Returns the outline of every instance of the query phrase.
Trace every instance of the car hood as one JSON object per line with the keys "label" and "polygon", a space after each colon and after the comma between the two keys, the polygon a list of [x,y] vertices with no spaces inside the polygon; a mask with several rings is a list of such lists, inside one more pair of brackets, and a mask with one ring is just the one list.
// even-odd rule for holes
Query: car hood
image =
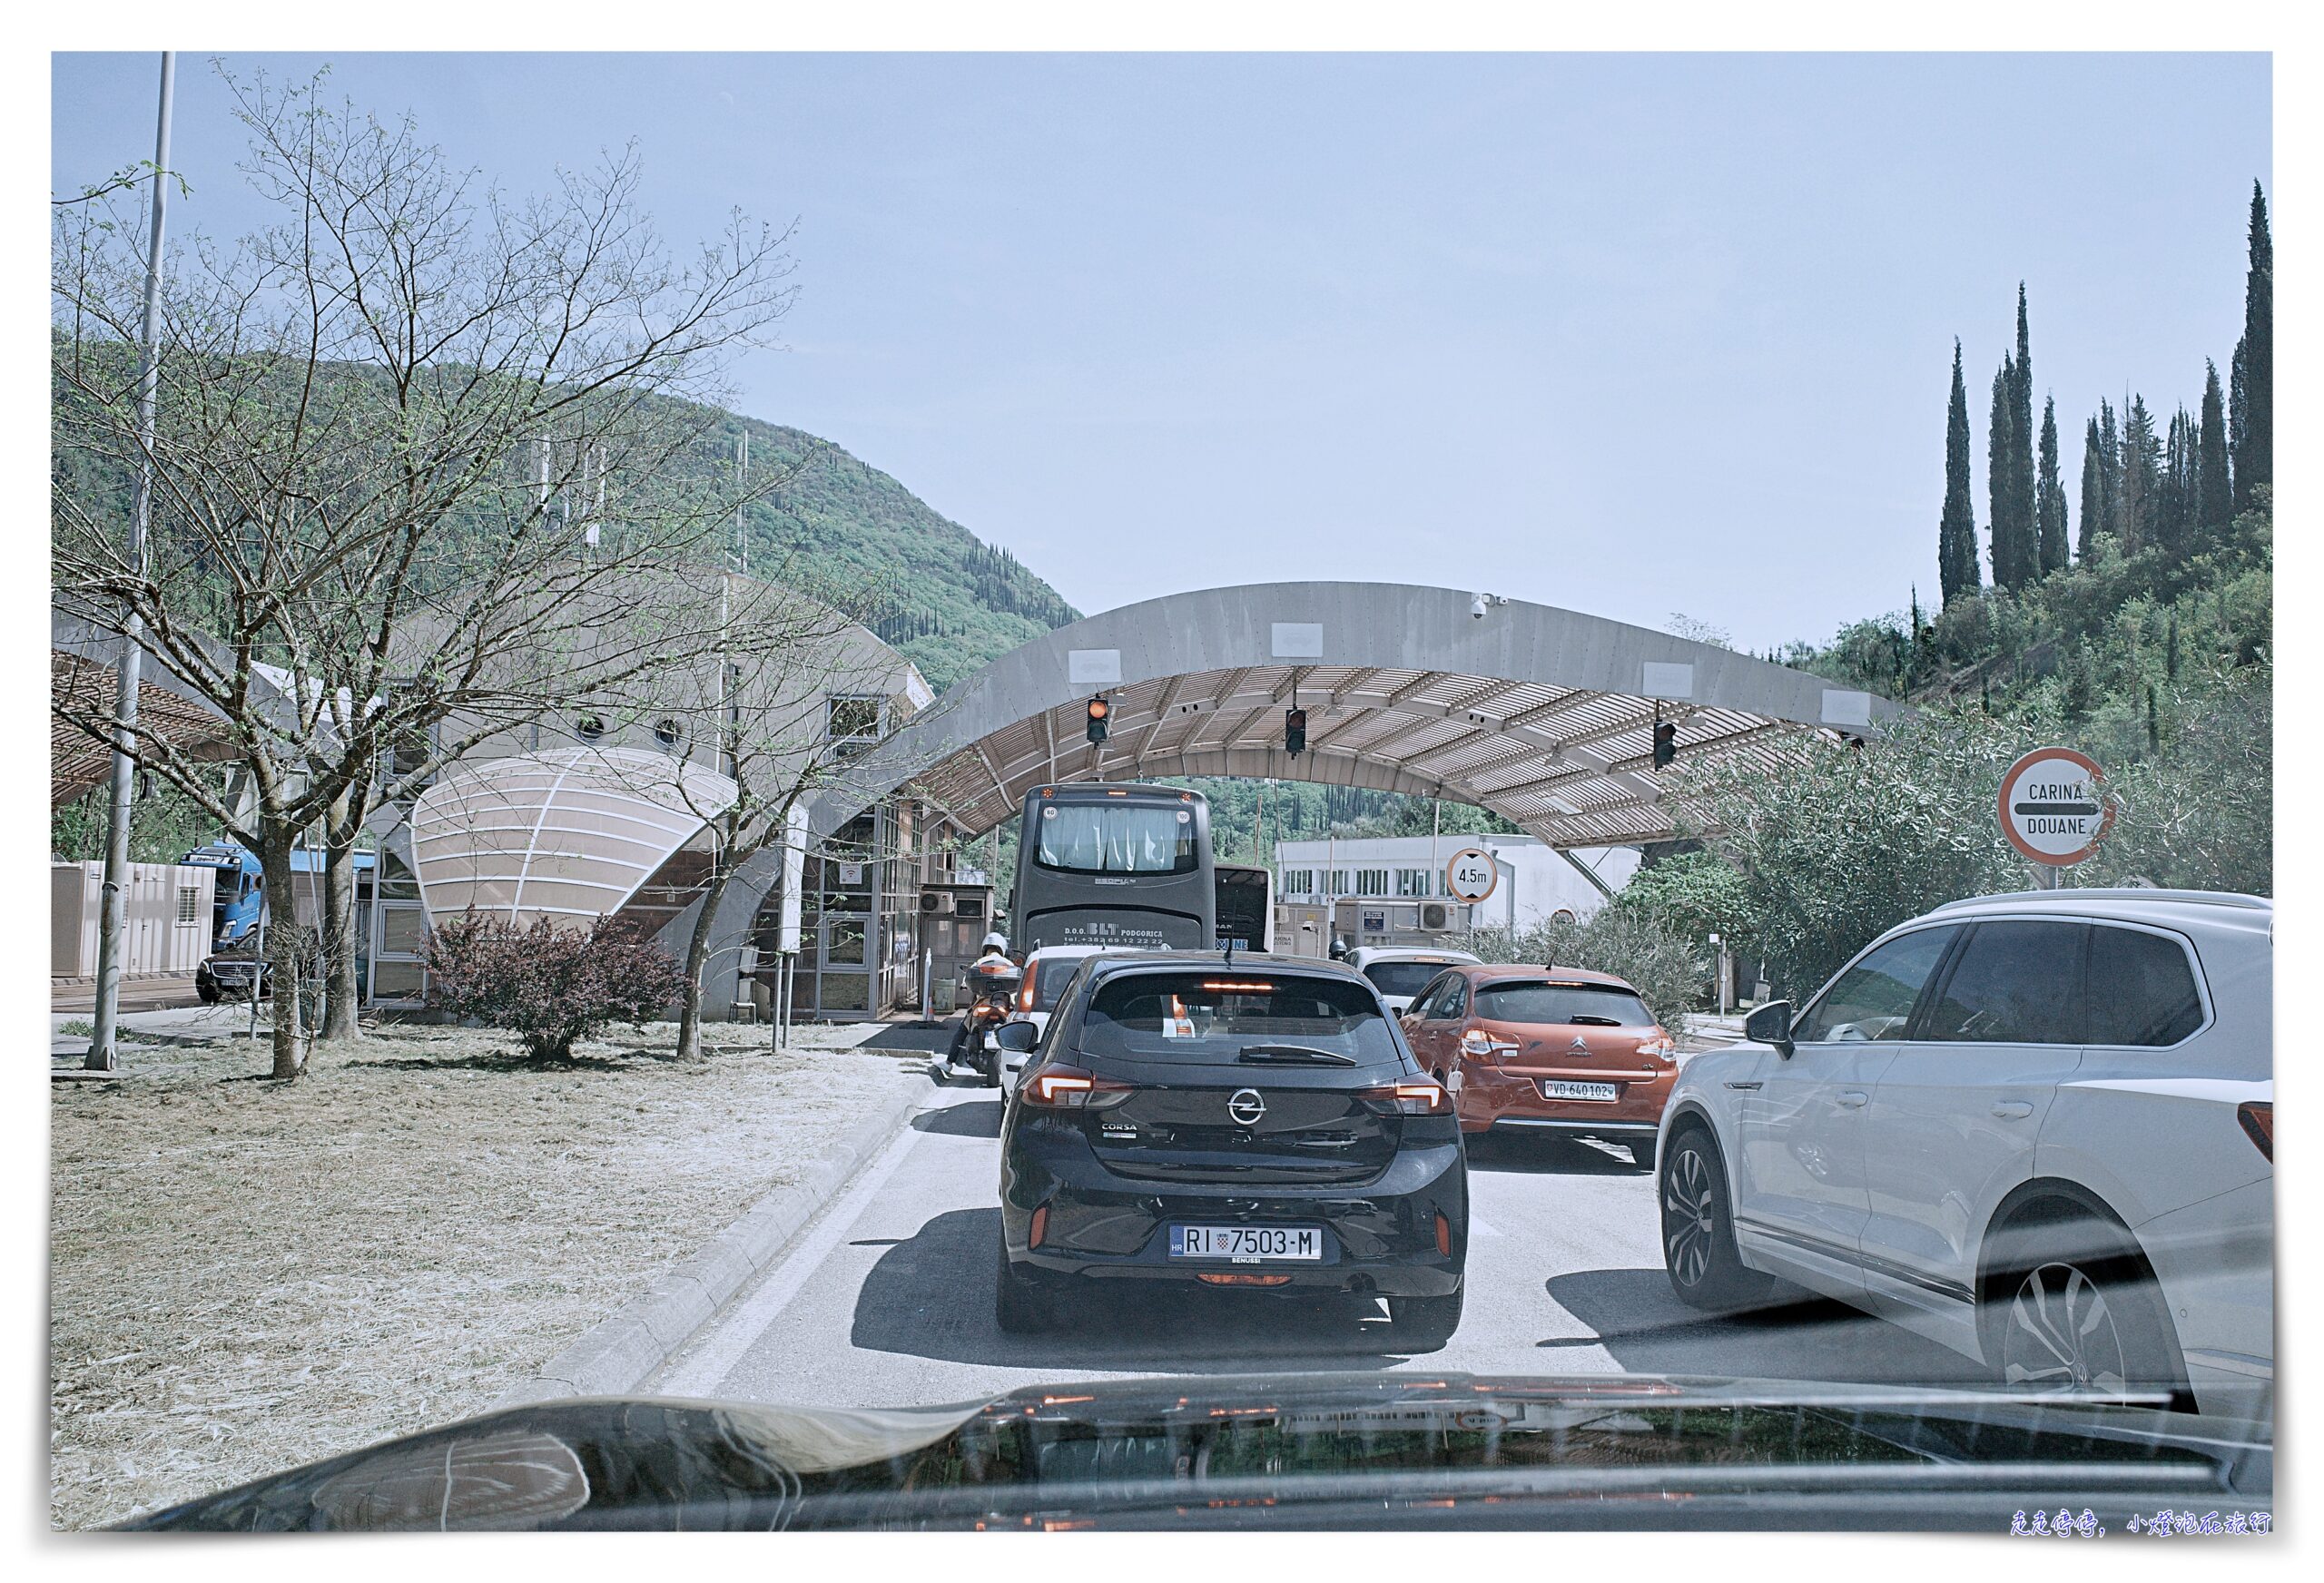
{"label": "car hood", "polygon": [[323,1461],[131,1520],[127,1529],[258,1531],[539,1529],[1504,1526],[1844,1528],[1897,1525],[2004,1531],[2014,1507],[2098,1504],[2106,1521],[2189,1501],[2265,1507],[2272,1496],[2272,1447],[2259,1435],[2147,1409],[1958,1391],[1641,1375],[1489,1377],[1453,1373],[1370,1373],[1113,1380],[1040,1386],[966,1404],[912,1410],[815,1409],[644,1399],[576,1399],[515,1408]]}

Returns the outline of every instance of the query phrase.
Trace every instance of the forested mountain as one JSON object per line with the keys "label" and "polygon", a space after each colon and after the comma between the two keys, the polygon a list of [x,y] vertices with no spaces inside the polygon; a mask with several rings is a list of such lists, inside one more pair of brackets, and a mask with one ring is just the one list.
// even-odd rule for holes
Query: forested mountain
{"label": "forested mountain", "polygon": [[897,480],[832,443],[795,429],[726,413],[717,429],[727,456],[747,430],[752,470],[773,467],[793,475],[773,497],[747,508],[745,521],[753,565],[770,565],[793,551],[811,557],[820,574],[839,584],[882,590],[885,607],[871,623],[876,632],[911,658],[938,692],[1030,638],[1078,618],[1080,613],[1010,555],[936,512]]}

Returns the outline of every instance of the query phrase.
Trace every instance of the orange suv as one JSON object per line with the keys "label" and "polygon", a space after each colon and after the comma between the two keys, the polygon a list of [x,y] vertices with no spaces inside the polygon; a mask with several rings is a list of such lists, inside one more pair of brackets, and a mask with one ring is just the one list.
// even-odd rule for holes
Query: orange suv
{"label": "orange suv", "polygon": [[1581,969],[1502,964],[1452,966],[1423,989],[1401,1021],[1407,1040],[1422,1066],[1454,1091],[1456,1111],[1464,1134],[1534,1131],[1587,1136],[1629,1145],[1639,1166],[1651,1168],[1658,1126],[1676,1077],[1675,1045],[1630,984],[1616,977]]}

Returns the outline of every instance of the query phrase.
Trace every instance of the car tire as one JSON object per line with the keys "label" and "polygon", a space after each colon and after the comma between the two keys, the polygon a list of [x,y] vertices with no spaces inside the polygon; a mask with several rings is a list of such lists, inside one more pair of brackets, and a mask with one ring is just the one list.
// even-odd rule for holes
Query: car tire
{"label": "car tire", "polygon": [[1398,1351],[1408,1352],[1434,1352],[1446,1346],[1457,1330],[1462,1313],[1465,1288],[1448,1296],[1391,1299],[1393,1338]]}
{"label": "car tire", "polygon": [[1697,1124],[1674,1134],[1657,1176],[1662,1246],[1673,1294],[1689,1305],[1709,1312],[1726,1313],[1763,1303],[1775,1287],[1773,1278],[1743,1265],[1734,1238],[1730,1191],[1723,1162],[1710,1131]]}
{"label": "car tire", "polygon": [[1985,1282],[1987,1351],[1996,1381],[2006,1391],[2035,1394],[2083,1391],[2165,1396],[2174,1407],[2192,1409],[2163,1296],[2124,1232],[2094,1214],[2066,1214],[2018,1223],[1998,1234],[1994,1272]]}
{"label": "car tire", "polygon": [[1627,1140],[1635,1164],[1641,1170],[1650,1173],[1654,1171],[1656,1161],[1657,1138],[1651,1136]]}
{"label": "car tire", "polygon": [[1054,1291],[1041,1273],[1030,1270],[1019,1271],[1009,1258],[1005,1239],[999,1248],[996,1281],[996,1320],[1000,1329],[1008,1334],[1033,1334],[1054,1329],[1059,1318]]}
{"label": "car tire", "polygon": [[215,983],[198,980],[196,985],[197,996],[203,1005],[214,1005],[219,1003],[222,998],[220,989]]}

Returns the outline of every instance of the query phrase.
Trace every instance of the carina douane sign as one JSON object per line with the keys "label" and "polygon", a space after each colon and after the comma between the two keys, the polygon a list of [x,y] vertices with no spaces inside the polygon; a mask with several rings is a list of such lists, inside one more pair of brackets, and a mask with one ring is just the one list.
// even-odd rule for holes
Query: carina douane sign
{"label": "carina douane sign", "polygon": [[2094,761],[2073,750],[2055,746],[2037,749],[2022,756],[2004,773],[1998,809],[2004,833],[2017,850],[2034,862],[2053,867],[2067,867],[2091,857],[2112,823],[2114,808],[2103,789],[2103,772]]}

